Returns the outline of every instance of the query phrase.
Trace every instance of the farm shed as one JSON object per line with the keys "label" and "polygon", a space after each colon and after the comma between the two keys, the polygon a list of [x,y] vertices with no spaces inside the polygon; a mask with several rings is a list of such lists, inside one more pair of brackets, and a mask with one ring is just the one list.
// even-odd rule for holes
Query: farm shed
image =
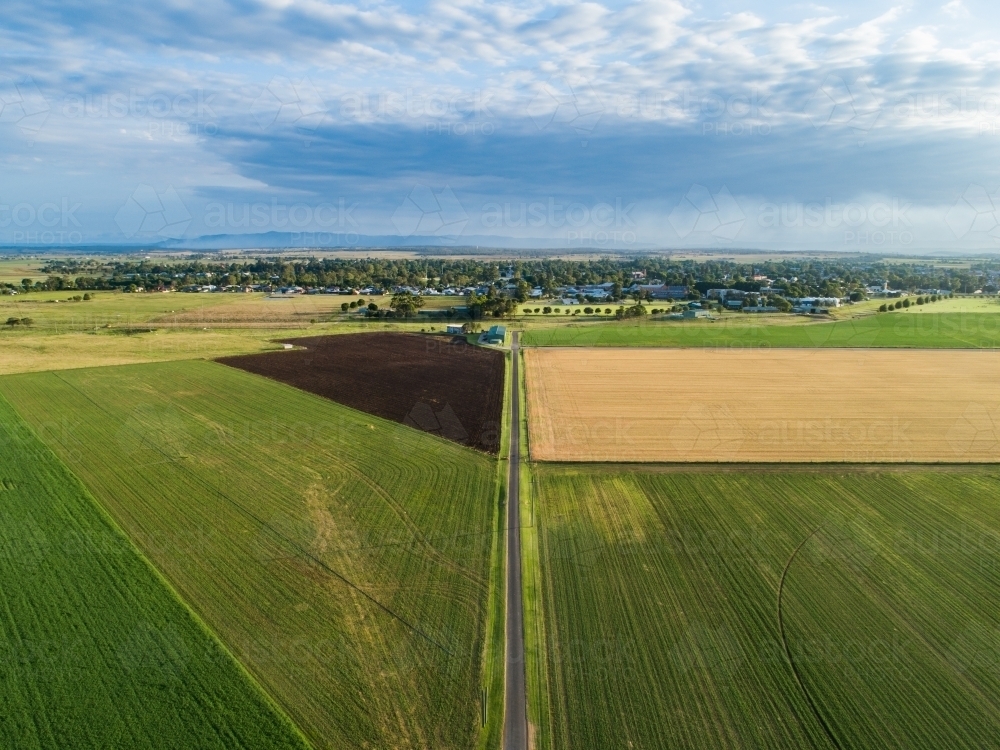
{"label": "farm shed", "polygon": [[496,325],[491,327],[490,327],[485,336],[486,343],[491,344],[501,345],[505,344],[506,330],[504,326]]}

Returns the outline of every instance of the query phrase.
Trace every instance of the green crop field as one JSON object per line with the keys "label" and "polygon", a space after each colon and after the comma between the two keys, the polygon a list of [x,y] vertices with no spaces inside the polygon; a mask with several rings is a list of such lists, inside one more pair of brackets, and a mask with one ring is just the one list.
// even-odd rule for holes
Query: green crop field
{"label": "green crop field", "polygon": [[292,725],[183,604],[102,511],[78,481],[0,397],[0,708],[0,746],[7,748],[101,748],[122,747],[201,748],[301,748],[307,745]]}
{"label": "green crop field", "polygon": [[799,317],[755,317],[748,315],[729,314],[716,321],[686,321],[663,319],[646,319],[635,321],[586,322],[555,327],[530,328],[523,335],[523,344],[533,346],[596,346],[717,347],[905,347],[928,348],[1000,348],[1000,307],[995,312],[896,312],[826,322],[812,321]]}
{"label": "green crop field", "polygon": [[79,477],[150,560],[318,747],[471,747],[502,718],[491,714],[481,729],[484,649],[499,510],[496,460],[407,427],[377,419],[275,382],[209,362],[192,361],[16,375],[0,378],[0,391]]}
{"label": "green crop field", "polygon": [[978,748],[995,746],[1000,733],[1000,572],[1000,474],[994,469],[827,472],[784,470],[724,472],[626,467],[534,466],[533,500],[524,520],[532,524],[542,576],[528,572],[526,593],[540,580],[542,623],[545,659],[529,673],[547,683],[532,709],[540,748],[634,748],[691,747],[736,748]]}

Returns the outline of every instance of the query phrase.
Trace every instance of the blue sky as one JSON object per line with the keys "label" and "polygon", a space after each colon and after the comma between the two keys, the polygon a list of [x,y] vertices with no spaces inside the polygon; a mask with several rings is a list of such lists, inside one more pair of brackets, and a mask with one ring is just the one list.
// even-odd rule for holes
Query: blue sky
{"label": "blue sky", "polygon": [[738,247],[919,253],[995,252],[1000,246],[1000,17],[997,5],[975,0],[900,3],[564,2],[331,3],[318,0],[110,2],[7,2],[0,39],[0,243],[38,245],[188,241],[204,235],[291,232],[305,245],[364,243],[364,236],[395,236],[400,243],[581,245],[602,249]]}

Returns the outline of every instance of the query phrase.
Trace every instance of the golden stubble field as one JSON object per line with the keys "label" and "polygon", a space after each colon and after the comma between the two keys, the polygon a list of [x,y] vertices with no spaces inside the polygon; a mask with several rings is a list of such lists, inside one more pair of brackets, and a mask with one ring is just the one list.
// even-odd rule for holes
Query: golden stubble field
{"label": "golden stubble field", "polygon": [[525,350],[531,458],[546,461],[671,462],[914,462],[983,463],[1000,461],[1000,351],[768,349],[764,350],[533,348]]}

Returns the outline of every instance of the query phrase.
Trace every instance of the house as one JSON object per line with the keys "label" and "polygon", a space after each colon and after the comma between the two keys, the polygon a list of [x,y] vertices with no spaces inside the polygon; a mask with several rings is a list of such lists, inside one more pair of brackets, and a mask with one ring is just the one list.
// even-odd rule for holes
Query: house
{"label": "house", "polygon": [[446,324],[446,333],[450,334],[459,335],[463,334],[463,326],[460,324]]}
{"label": "house", "polygon": [[706,318],[712,317],[710,311],[702,309],[688,309],[683,312],[681,316],[685,319]]}
{"label": "house", "polygon": [[500,325],[496,325],[489,328],[489,330],[484,334],[483,338],[486,344],[502,345],[505,343],[506,333],[505,327]]}

